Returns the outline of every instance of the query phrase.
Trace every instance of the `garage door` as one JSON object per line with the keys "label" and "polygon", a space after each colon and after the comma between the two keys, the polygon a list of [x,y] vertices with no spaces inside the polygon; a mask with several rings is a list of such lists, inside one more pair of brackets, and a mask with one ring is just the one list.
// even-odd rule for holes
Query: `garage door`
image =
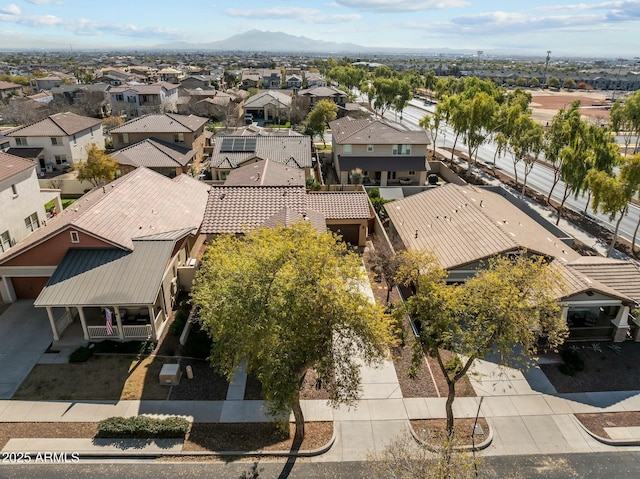
{"label": "garage door", "polygon": [[17,299],[36,299],[50,278],[48,277],[12,277],[11,279]]}

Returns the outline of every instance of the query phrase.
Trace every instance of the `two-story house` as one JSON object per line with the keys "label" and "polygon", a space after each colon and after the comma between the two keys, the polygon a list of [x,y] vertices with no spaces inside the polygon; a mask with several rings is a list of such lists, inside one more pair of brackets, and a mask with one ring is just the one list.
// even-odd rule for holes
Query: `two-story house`
{"label": "two-story house", "polygon": [[317,103],[322,100],[328,100],[338,105],[339,108],[344,109],[347,102],[347,94],[337,88],[324,86],[325,87],[317,87],[309,88],[298,91],[298,98],[303,101],[308,111],[312,110]]}
{"label": "two-story house", "polygon": [[64,169],[87,159],[87,146],[94,144],[100,149],[104,149],[104,140],[101,120],[68,112],[54,114],[40,121],[14,129],[4,134],[10,139],[10,146],[9,153],[24,157],[19,150],[29,151],[29,158],[37,159],[36,166],[38,173],[44,170],[51,171]]}
{"label": "two-story house", "polygon": [[62,84],[72,84],[77,83],[77,79],[74,76],[57,72],[59,73],[53,73],[44,77],[32,79],[32,84],[33,88],[37,91],[44,90],[50,90],[54,87],[60,86]]}
{"label": "two-story house", "polygon": [[99,82],[90,84],[65,84],[52,88],[51,92],[54,100],[58,102],[63,102],[72,105],[81,106],[88,115],[103,118],[110,115],[109,88],[109,84]]}
{"label": "two-story house", "polygon": [[298,90],[302,88],[303,82],[302,76],[293,74],[292,75],[288,75],[286,78],[286,88],[289,89],[294,89]]}
{"label": "two-story house", "polygon": [[309,88],[327,86],[327,82],[325,78],[319,73],[311,72],[304,72],[304,81],[308,89]]}
{"label": "two-story house", "polygon": [[14,96],[22,96],[23,94],[22,86],[11,82],[0,81],[0,100],[8,99]]}
{"label": "two-story house", "polygon": [[158,82],[150,85],[134,84],[128,84],[112,88],[110,91],[112,110],[112,114],[117,115],[125,115],[130,118],[141,116],[149,113],[172,112],[176,111],[176,106],[178,99],[178,85],[164,82]]}
{"label": "two-story house", "polygon": [[282,87],[282,74],[280,70],[266,70],[262,73],[264,88],[267,89],[278,89]]}
{"label": "two-story house", "polygon": [[0,152],[0,203],[2,207],[2,215],[0,215],[0,253],[7,251],[17,243],[39,228],[47,219],[45,204],[53,200],[56,213],[62,211],[59,190],[41,190],[39,184],[36,172],[36,165],[31,161],[8,154]]}
{"label": "two-story house", "polygon": [[180,70],[173,68],[167,67],[159,70],[158,74],[160,81],[175,84],[179,84],[184,77],[184,73]]}
{"label": "two-story house", "polygon": [[170,177],[189,172],[192,165],[194,169],[199,169],[203,160],[204,150],[207,145],[207,137],[204,126],[209,119],[192,115],[166,114],[151,114],[136,118],[110,130],[115,152],[112,157],[120,164],[122,174],[140,166],[148,167]]}
{"label": "two-story house", "polygon": [[426,131],[408,131],[400,130],[380,120],[364,119],[354,119],[350,117],[345,117],[329,123],[332,134],[332,156],[341,185],[351,183],[352,172],[359,169],[364,183],[385,186],[391,184],[414,185],[422,185],[426,183],[429,166],[427,156],[427,148],[431,141]]}

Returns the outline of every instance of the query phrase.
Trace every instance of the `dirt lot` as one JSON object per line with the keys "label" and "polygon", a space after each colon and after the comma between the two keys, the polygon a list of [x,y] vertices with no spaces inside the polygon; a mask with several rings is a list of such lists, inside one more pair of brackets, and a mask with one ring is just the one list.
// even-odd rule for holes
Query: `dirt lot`
{"label": "dirt lot", "polygon": [[608,123],[610,115],[610,110],[606,109],[605,95],[600,92],[576,91],[571,92],[567,91],[551,91],[531,90],[532,98],[531,106],[534,119],[544,125],[550,121],[560,108],[568,108],[573,100],[580,100],[582,116],[586,120],[595,122],[600,125]]}

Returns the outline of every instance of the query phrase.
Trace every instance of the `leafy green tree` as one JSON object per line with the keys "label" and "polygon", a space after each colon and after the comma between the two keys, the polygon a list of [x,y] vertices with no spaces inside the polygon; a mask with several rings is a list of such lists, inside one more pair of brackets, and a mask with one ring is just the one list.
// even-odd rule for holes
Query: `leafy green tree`
{"label": "leafy green tree", "polygon": [[640,154],[625,158],[620,168],[618,175],[614,176],[604,171],[592,169],[587,173],[587,181],[592,193],[592,206],[595,211],[600,211],[608,215],[611,222],[617,218],[611,244],[607,252],[607,256],[611,256],[615,246],[621,221],[628,211],[629,202],[640,190]]}
{"label": "leafy green tree", "polygon": [[527,84],[527,79],[521,76],[516,80],[516,86],[521,87],[525,87]]}
{"label": "leafy green tree", "polygon": [[349,90],[351,90],[361,84],[364,80],[366,76],[366,72],[362,69],[351,66],[338,66],[329,71],[329,78],[337,82],[345,87]]}
{"label": "leafy green tree", "polygon": [[99,186],[114,179],[118,164],[112,160],[110,156],[100,149],[95,144],[91,144],[86,147],[87,153],[87,157],[86,161],[77,163],[73,166],[77,172],[77,179],[81,181],[89,181],[95,187]]}
{"label": "leafy green tree", "polygon": [[304,436],[304,419],[300,403],[300,388],[309,370],[313,369],[331,396],[331,404],[353,404],[358,398],[360,382],[359,361],[375,365],[385,356],[391,340],[391,322],[357,285],[365,279],[361,258],[330,233],[318,233],[309,222],[299,221],[289,227],[258,228],[241,235],[220,235],[208,247],[194,283],[192,301],[200,310],[202,327],[213,339],[210,361],[220,373],[231,379],[239,364],[246,362],[248,372],[259,378],[269,413],[281,417],[293,410],[296,426],[295,441],[301,441]]}
{"label": "leafy green tree", "polygon": [[640,90],[638,90],[625,99],[620,99],[615,102],[611,109],[610,124],[613,130],[619,135],[623,137],[625,148],[625,154],[629,153],[628,152],[635,136],[635,145],[630,149],[637,154],[640,143]]}
{"label": "leafy green tree", "polygon": [[559,88],[560,84],[560,81],[556,76],[549,78],[548,82],[548,86],[552,88]]}
{"label": "leafy green tree", "polygon": [[324,147],[326,148],[326,141],[324,137],[324,133],[326,130],[329,122],[337,118],[338,106],[333,102],[329,100],[320,100],[310,112],[305,121],[305,131],[312,136],[320,136],[322,139]]}
{"label": "leafy green tree", "polygon": [[381,66],[376,67],[372,73],[374,78],[385,78],[389,79],[394,77],[394,72],[392,69],[385,65],[381,65]]}
{"label": "leafy green tree", "polygon": [[[447,285],[444,280],[446,273],[428,253],[411,251],[402,254],[397,278],[400,283],[413,286],[415,294],[406,301],[400,310],[402,314],[407,313],[418,326],[420,333],[418,339],[425,352],[435,357],[447,383],[447,399],[446,403],[447,431],[451,437],[454,432],[453,404],[456,394],[456,385],[468,371],[475,359],[485,359],[491,352],[499,357],[502,364],[513,366],[528,366],[533,364],[542,336],[549,348],[556,349],[569,333],[566,323],[562,318],[554,294],[563,289],[561,275],[545,259],[522,252],[514,258],[497,258],[489,260],[486,268],[460,286]],[[446,362],[441,350],[448,350],[454,354],[453,358]],[[423,361],[419,350],[414,360],[418,366]]]}
{"label": "leafy green tree", "polygon": [[529,81],[529,85],[533,88],[538,88],[540,85],[540,80],[536,77],[532,77]]}
{"label": "leafy green tree", "polygon": [[432,149],[433,155],[435,158],[436,147],[436,143],[440,127],[442,120],[442,110],[435,109],[437,110],[433,115],[429,114],[420,119],[419,124],[420,126],[431,133]]}
{"label": "leafy green tree", "polygon": [[571,90],[576,88],[576,82],[571,77],[567,77],[564,82],[562,86],[566,89],[571,89]]}
{"label": "leafy green tree", "polygon": [[406,105],[411,96],[410,91],[410,87],[406,81],[395,78],[378,77],[374,79],[372,84],[374,92],[374,101],[373,105],[375,110],[379,111],[382,117],[388,109],[393,106],[401,111]]}

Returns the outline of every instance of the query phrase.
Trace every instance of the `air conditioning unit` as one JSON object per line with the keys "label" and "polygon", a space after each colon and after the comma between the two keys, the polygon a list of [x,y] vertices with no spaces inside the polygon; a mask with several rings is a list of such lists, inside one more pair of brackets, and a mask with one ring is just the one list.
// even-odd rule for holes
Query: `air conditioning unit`
{"label": "air conditioning unit", "polygon": [[195,258],[191,258],[188,262],[188,266],[191,267],[195,267],[197,262],[197,259]]}

